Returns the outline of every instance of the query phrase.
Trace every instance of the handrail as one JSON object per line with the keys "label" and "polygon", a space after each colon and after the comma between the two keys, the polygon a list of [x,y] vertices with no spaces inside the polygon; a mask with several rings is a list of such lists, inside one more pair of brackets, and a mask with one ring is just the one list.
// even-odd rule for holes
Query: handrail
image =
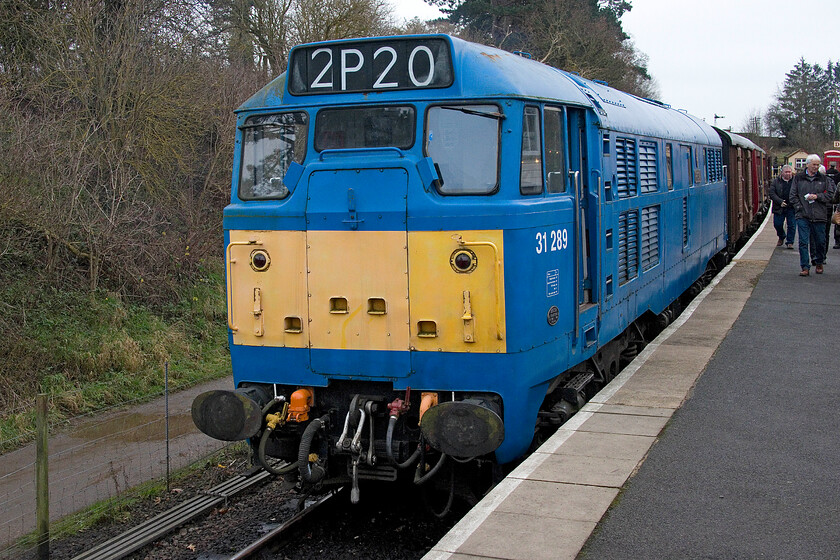
{"label": "handrail", "polygon": [[485,246],[490,247],[494,250],[495,266],[495,282],[496,286],[495,297],[496,316],[497,340],[503,340],[503,333],[501,313],[501,291],[502,287],[501,274],[501,264],[498,247],[494,243],[487,241],[463,241],[461,234],[456,234],[451,237],[461,246]]}
{"label": "handrail", "polygon": [[580,234],[580,215],[581,209],[580,170],[569,171],[569,175],[573,177],[574,183],[576,206],[574,214],[575,242],[574,247],[574,298],[573,302],[574,312],[574,326],[573,343],[576,344],[580,327],[580,273],[581,243],[585,243]]}
{"label": "handrail", "polygon": [[[597,176],[597,188],[593,197],[598,207],[597,218],[597,223],[594,229],[597,233],[597,244],[596,249],[599,255],[603,254],[603,250],[597,250],[602,248],[603,236],[602,237],[603,225],[603,218],[602,214],[603,206],[601,200],[602,176],[600,170],[592,169],[589,174]],[[602,259],[596,258],[595,264],[597,275],[597,281],[591,280],[591,284],[592,293],[597,293],[598,297],[589,299],[591,303],[598,302],[599,306],[599,317],[600,315],[600,302],[604,300],[604,295],[602,291],[604,273]]]}
{"label": "handrail", "polygon": [[237,332],[238,328],[233,323],[233,305],[232,282],[232,276],[233,270],[232,266],[236,261],[231,258],[231,248],[235,245],[243,246],[252,245],[262,245],[262,242],[255,239],[250,239],[247,241],[234,241],[229,243],[226,249],[226,277],[227,307],[228,315],[227,324],[232,332]]}

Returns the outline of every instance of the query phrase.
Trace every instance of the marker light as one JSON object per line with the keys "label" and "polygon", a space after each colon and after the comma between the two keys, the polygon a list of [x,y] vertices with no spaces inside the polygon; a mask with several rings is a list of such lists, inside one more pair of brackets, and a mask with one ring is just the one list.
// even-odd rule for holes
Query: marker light
{"label": "marker light", "polygon": [[265,272],[269,267],[271,262],[268,253],[262,249],[256,249],[251,254],[250,267],[257,272]]}
{"label": "marker light", "polygon": [[450,258],[450,263],[454,271],[458,273],[471,273],[477,266],[477,258],[474,252],[469,249],[462,248],[453,252]]}

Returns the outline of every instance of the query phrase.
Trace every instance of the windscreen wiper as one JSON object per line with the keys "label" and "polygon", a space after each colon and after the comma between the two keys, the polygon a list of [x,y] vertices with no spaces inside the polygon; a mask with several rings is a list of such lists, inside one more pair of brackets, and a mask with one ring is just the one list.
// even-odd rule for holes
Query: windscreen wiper
{"label": "windscreen wiper", "polygon": [[506,118],[504,114],[497,112],[483,112],[463,107],[453,106],[441,106],[440,109],[448,110],[459,111],[466,114],[472,115],[499,120],[502,120]]}

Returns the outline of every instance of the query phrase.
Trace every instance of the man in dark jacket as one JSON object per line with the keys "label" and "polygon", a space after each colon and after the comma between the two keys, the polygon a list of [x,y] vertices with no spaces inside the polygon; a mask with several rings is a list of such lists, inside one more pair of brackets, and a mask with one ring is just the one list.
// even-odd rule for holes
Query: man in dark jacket
{"label": "man in dark jacket", "polygon": [[[824,174],[820,173],[821,158],[814,153],[806,157],[806,169],[794,177],[790,192],[790,201],[794,205],[799,239],[800,264],[801,268],[800,276],[809,276],[811,263],[815,265],[817,274],[822,274],[825,255],[826,227],[830,218],[835,189],[834,183]],[[812,243],[814,251],[808,250]],[[813,262],[810,260],[813,253]]]}
{"label": "man in dark jacket", "polygon": [[793,168],[789,165],[784,165],[781,170],[780,175],[773,180],[769,189],[769,195],[772,201],[773,223],[778,236],[777,247],[785,243],[787,248],[792,249],[795,236],[795,212],[794,207],[789,198],[793,176]]}

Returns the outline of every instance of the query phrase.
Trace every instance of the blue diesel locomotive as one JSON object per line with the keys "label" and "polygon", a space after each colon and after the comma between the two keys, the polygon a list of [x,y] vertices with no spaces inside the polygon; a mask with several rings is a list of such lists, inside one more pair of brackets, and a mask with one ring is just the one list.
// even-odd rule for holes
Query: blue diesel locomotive
{"label": "blue diesel locomotive", "polygon": [[204,392],[193,404],[193,420],[207,435],[224,440],[249,439],[262,463],[274,473],[296,473],[305,487],[333,481],[352,482],[357,501],[359,479],[393,480],[406,468],[422,483],[448,458],[507,464],[524,455],[540,427],[559,425],[590,393],[610,380],[634,353],[648,327],[669,314],[679,299],[727,249],[727,198],[720,136],[705,122],[652,100],[642,99],[514,54],[440,34],[336,41],[298,46],[291,51],[288,70],[239,107],[231,201],[224,214],[229,340],[236,390]]}

